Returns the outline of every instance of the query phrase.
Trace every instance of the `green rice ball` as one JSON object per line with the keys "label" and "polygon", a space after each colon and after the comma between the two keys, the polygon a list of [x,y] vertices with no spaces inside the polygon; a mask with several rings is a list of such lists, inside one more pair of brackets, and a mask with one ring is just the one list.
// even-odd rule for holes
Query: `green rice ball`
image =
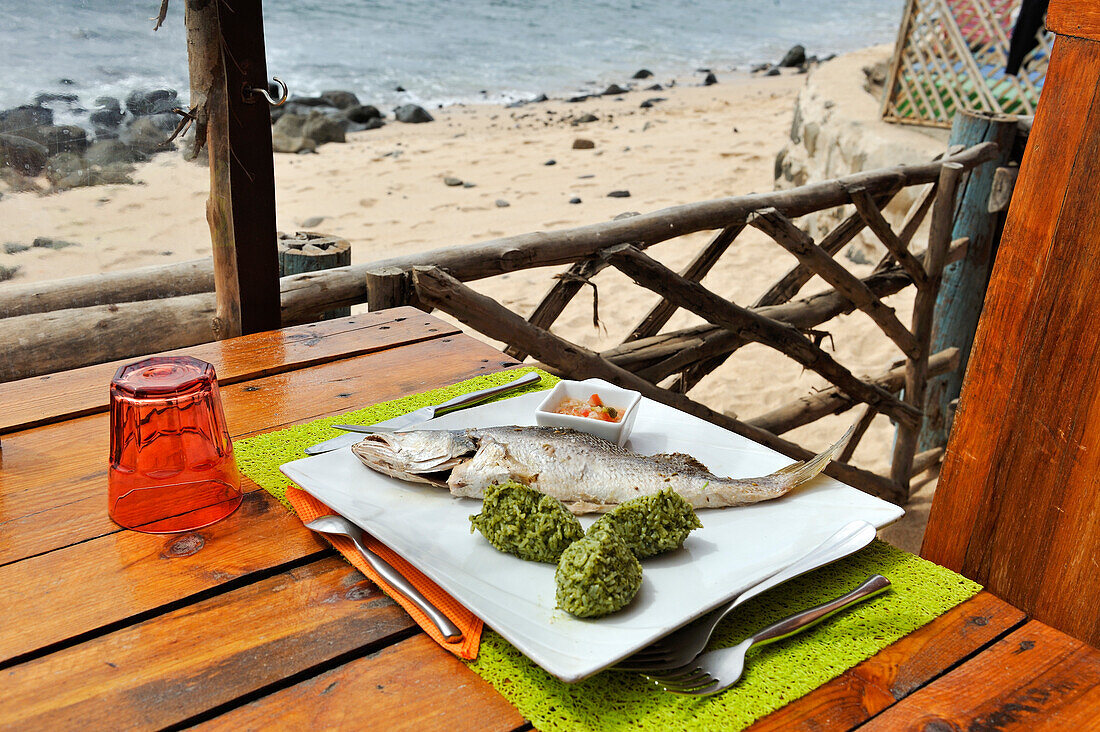
{"label": "green rice ball", "polygon": [[524,560],[555,563],[570,544],[584,536],[584,532],[577,518],[559,501],[518,482],[510,481],[503,484],[490,486],[484,493],[481,513],[470,516],[471,532],[480,531],[493,547],[503,552],[510,553]]}
{"label": "green rice ball", "polygon": [[614,532],[597,529],[569,546],[560,557],[555,575],[557,606],[578,617],[586,618],[603,616],[620,610],[631,602],[641,586],[642,570],[638,560],[627,546]]}
{"label": "green rice ball", "polygon": [[692,506],[670,487],[656,494],[639,497],[625,502],[597,520],[589,530],[606,529],[613,531],[622,539],[637,558],[642,559],[680,548],[691,531],[702,526]]}

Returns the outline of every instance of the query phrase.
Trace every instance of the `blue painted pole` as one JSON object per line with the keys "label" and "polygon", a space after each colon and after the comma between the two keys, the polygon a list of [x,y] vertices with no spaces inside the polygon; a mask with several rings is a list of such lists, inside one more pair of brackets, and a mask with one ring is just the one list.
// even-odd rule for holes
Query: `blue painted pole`
{"label": "blue painted pole", "polygon": [[945,271],[934,311],[930,353],[936,353],[952,346],[959,348],[961,358],[959,370],[929,380],[925,400],[925,420],[918,440],[917,453],[947,444],[949,404],[958,398],[984,300],[1006,212],[989,213],[988,204],[996,169],[1008,164],[1011,158],[1017,133],[1017,118],[1001,115],[997,116],[960,110],[954,118],[949,144],[969,147],[987,141],[995,141],[1001,148],[997,158],[972,170],[958,198],[952,240],[967,237],[970,241],[965,258],[948,266]]}

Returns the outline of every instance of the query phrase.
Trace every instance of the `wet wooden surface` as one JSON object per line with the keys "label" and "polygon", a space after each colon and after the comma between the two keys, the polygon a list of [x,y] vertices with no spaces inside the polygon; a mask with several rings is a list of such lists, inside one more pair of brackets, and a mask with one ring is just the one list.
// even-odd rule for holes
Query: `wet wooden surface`
{"label": "wet wooden surface", "polygon": [[[1100,247],[1095,246],[1100,214],[1100,41],[1061,35],[1056,40],[1042,98],[1028,142],[988,290],[923,545],[922,555],[976,580],[1029,615],[1095,645],[1100,643],[1100,562],[1100,346]],[[1096,8],[1095,1],[1075,5]]]}
{"label": "wet wooden surface", "polygon": [[[243,507],[224,522],[184,535],[156,536],[121,530],[106,517],[107,414],[101,408],[114,365],[59,374],[24,390],[0,389],[0,415],[19,410],[21,423],[38,426],[10,429],[0,447],[0,729],[183,729],[256,729],[277,727],[517,730],[530,726],[503,697],[420,631],[409,618],[265,493],[246,479]],[[888,719],[894,729],[936,713],[954,721],[990,715],[988,698],[1014,705],[1016,696],[1081,678],[1048,707],[1065,719],[1079,719],[1095,707],[1095,695],[1081,686],[1096,673],[1096,652],[984,593],[758,724],[759,729],[847,729]],[[236,439],[515,366],[506,356],[425,314],[401,308],[184,350],[217,365],[229,430]],[[980,689],[947,709],[954,683]],[[1009,657],[1022,642],[1031,640],[1026,662]],[[991,666],[1019,670],[1019,675],[985,672]],[[48,382],[60,385],[51,399]]]}

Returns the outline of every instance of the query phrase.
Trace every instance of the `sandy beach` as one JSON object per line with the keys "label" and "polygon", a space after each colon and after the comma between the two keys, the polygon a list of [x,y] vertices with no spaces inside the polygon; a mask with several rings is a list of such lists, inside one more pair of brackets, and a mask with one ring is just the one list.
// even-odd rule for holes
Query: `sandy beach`
{"label": "sandy beach", "polygon": [[[367,262],[394,255],[539,230],[550,230],[607,220],[626,212],[648,212],[672,205],[773,189],[775,156],[789,135],[794,100],[807,77],[793,73],[767,77],[725,72],[713,86],[701,86],[702,75],[678,80],[655,78],[665,89],[591,98],[582,102],[550,101],[511,109],[496,105],[469,105],[430,110],[436,121],[415,125],[391,122],[381,129],[349,134],[347,143],[322,145],[316,155],[276,155],[277,225],[286,232],[308,228],[351,240],[354,262]],[[42,235],[78,245],[60,249],[34,248],[0,255],[0,265],[18,268],[13,284],[186,260],[208,255],[210,247],[203,207],[208,193],[208,171],[175,153],[160,154],[134,174],[140,184],[87,187],[50,195],[12,192],[0,184],[0,221],[4,221],[3,241],[26,245]],[[690,396],[719,410],[748,419],[824,385],[824,381],[776,352],[748,345],[696,387]],[[597,351],[619,343],[657,298],[612,270],[594,278],[599,290],[601,328],[593,328],[591,290],[584,289],[553,327],[557,334]],[[757,231],[745,231],[705,281],[706,286],[740,304],[749,304],[795,263],[795,259]],[[858,313],[824,324],[838,359],[857,374],[878,374],[902,355],[866,316]],[[557,269],[524,271],[474,283],[475,287],[526,317],[553,282]],[[888,471],[894,427],[880,415],[862,441],[852,462],[878,472]],[[833,442],[855,418],[843,413],[801,428],[786,436],[813,450]],[[653,247],[651,254],[674,269],[682,268],[713,234],[705,232]],[[911,294],[889,299],[903,323],[911,317]],[[670,330],[701,322],[680,311],[666,327]],[[860,277],[872,268],[843,260]],[[591,149],[573,149],[577,138],[592,141]],[[444,184],[444,177],[456,177],[471,186]],[[816,279],[802,293],[824,288]],[[629,191],[629,197],[608,197],[611,191]],[[595,115],[596,121],[576,123],[583,115]],[[898,541],[913,551],[912,538]],[[661,98],[645,109],[642,101]]]}

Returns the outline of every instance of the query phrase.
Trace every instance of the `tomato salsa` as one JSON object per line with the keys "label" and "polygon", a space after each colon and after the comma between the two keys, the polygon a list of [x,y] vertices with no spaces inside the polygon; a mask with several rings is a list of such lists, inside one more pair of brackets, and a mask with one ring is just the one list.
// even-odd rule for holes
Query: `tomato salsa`
{"label": "tomato salsa", "polygon": [[556,413],[590,418],[608,422],[620,422],[622,415],[621,410],[611,406],[604,405],[600,397],[596,394],[592,394],[588,400],[584,401],[567,397],[560,403],[554,411]]}

